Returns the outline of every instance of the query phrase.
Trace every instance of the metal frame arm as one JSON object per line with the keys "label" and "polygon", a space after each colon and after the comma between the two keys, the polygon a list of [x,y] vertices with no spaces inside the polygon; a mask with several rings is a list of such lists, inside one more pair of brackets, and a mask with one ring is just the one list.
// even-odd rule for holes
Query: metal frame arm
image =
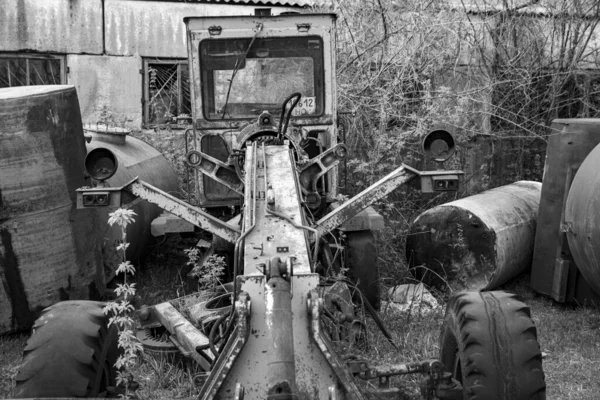
{"label": "metal frame arm", "polygon": [[373,184],[326,215],[316,222],[315,227],[320,237],[333,230],[375,202],[386,196],[398,187],[409,182],[415,178],[420,178],[421,187],[421,191],[425,193],[452,191],[458,190],[459,175],[463,175],[463,171],[420,171],[404,164],[389,174]]}
{"label": "metal frame arm", "polygon": [[[229,242],[235,243],[242,233],[239,229],[224,222],[203,211],[202,209],[191,205],[135,177],[132,181],[119,188],[85,188],[77,189],[78,201],[78,208],[105,206],[119,207],[123,202],[122,192],[128,193],[137,198],[145,200],[160,207],[161,208]],[[86,201],[86,197],[99,196],[97,195],[105,196],[108,198],[100,204]]]}
{"label": "metal frame arm", "polygon": [[187,153],[186,158],[189,165],[218,182],[241,195],[244,195],[244,184],[238,176],[234,168],[218,159],[200,151],[193,150]]}
{"label": "metal frame arm", "polygon": [[384,197],[401,185],[406,183],[419,176],[418,172],[411,171],[403,165],[341,205],[323,217],[317,222],[315,227],[321,236],[333,230],[378,200]]}

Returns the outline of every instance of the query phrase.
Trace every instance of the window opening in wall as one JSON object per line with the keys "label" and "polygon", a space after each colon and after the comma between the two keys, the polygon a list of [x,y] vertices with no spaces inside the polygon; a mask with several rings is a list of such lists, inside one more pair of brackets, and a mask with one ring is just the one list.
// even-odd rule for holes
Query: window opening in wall
{"label": "window opening in wall", "polygon": [[60,55],[28,54],[22,54],[0,53],[0,88],[5,87],[10,87],[34,85],[40,85],[63,84],[66,82],[65,69],[65,57]]}
{"label": "window opening in wall", "polygon": [[148,128],[166,125],[183,128],[191,122],[191,107],[188,66],[187,60],[145,59],[144,64],[144,126]]}

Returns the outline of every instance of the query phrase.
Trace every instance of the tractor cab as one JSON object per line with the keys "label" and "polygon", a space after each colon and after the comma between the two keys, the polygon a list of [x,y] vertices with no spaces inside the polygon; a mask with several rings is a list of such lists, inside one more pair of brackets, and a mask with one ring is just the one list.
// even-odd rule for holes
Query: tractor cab
{"label": "tractor cab", "polygon": [[[196,187],[201,207],[239,205],[242,200],[238,183],[243,180],[240,171],[242,151],[249,141],[286,140],[293,149],[298,162],[315,158],[337,144],[335,84],[334,72],[335,62],[335,14],[291,14],[274,16],[222,17],[192,17],[184,19],[187,30],[193,104],[193,144],[198,151],[188,154],[188,162],[199,171]],[[310,179],[305,179],[303,190],[305,199],[313,210],[322,209],[336,197],[337,177],[334,170],[313,167]]]}

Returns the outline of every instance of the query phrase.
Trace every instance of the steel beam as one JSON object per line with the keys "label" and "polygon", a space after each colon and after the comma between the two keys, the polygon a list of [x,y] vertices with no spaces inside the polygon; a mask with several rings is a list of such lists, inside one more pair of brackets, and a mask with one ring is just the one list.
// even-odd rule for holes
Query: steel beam
{"label": "steel beam", "polygon": [[404,165],[403,165],[352,198],[348,200],[328,214],[323,217],[317,222],[315,227],[321,237],[325,234],[336,228],[373,203],[387,195],[401,185],[406,183],[419,176],[419,172]]}
{"label": "steel beam", "polygon": [[157,205],[161,208],[219,237],[234,244],[241,234],[240,230],[216,218],[197,207],[191,205],[161,190],[138,179],[137,179],[122,188],[126,191],[149,202]]}
{"label": "steel beam", "polygon": [[203,347],[209,344],[209,339],[197,329],[180,313],[168,302],[164,302],[153,306],[157,320],[169,331],[176,342],[177,347],[184,350],[184,355],[191,357],[202,367],[204,371],[209,371],[213,362],[215,357],[210,350],[203,351],[204,357],[196,350],[199,347]]}

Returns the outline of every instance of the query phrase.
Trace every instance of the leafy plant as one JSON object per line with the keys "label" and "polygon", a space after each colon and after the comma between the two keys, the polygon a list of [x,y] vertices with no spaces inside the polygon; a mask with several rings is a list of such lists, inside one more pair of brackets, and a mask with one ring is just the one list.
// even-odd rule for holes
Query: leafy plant
{"label": "leafy plant", "polygon": [[198,279],[198,285],[200,290],[205,290],[216,291],[217,286],[221,284],[220,278],[221,278],[227,265],[224,257],[213,254],[206,258],[206,259],[203,263],[202,260],[200,249],[196,247],[183,250],[189,258],[189,260],[187,264],[193,267],[189,275]]}
{"label": "leafy plant", "polygon": [[135,283],[128,283],[127,276],[135,274],[135,268],[126,258],[126,251],[128,247],[126,228],[129,224],[133,223],[136,213],[132,210],[120,208],[109,214],[108,224],[112,226],[116,223],[121,229],[122,239],[116,250],[122,252],[122,261],[117,268],[116,275],[122,275],[124,283],[119,283],[115,289],[117,300],[108,302],[103,311],[107,315],[112,315],[109,320],[109,326],[116,326],[118,333],[118,346],[122,351],[114,366],[118,369],[116,378],[118,386],[125,388],[124,398],[130,398],[130,386],[133,381],[131,370],[136,364],[137,356],[143,349],[141,344],[137,339],[134,332],[136,326],[133,317],[134,307],[129,300],[136,294]]}

